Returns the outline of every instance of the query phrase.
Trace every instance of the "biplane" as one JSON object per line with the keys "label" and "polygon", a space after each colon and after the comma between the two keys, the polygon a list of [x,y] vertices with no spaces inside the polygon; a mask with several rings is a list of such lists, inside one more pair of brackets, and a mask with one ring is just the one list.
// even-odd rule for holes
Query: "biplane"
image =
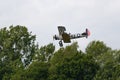
{"label": "biplane", "polygon": [[[71,39],[77,39],[77,38],[82,38],[85,37],[88,38],[88,36],[90,36],[90,31],[86,28],[85,32],[82,33],[73,34],[64,32],[66,31],[66,28],[64,26],[58,26],[58,32],[59,32],[59,35],[55,35],[53,37],[54,40],[61,40],[59,41],[59,45],[61,47],[63,46],[63,42],[65,43],[71,43]],[[62,42],[62,41],[64,41]]]}

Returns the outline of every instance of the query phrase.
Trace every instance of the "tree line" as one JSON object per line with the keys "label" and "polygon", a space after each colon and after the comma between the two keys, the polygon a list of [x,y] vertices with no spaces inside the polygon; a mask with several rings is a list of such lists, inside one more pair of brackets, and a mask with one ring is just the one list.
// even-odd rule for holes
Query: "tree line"
{"label": "tree line", "polygon": [[28,31],[27,27],[18,25],[16,26],[10,26],[9,28],[3,27],[5,28],[0,29],[0,80],[120,80],[120,50],[114,50],[109,47],[102,41],[93,41],[89,43],[84,52],[80,50],[78,50],[78,46],[77,42],[72,43],[71,45],[67,46],[64,48],[60,48],[59,50],[55,51],[55,47],[56,46],[51,43],[50,44],[39,47],[39,45],[35,43],[36,39],[36,35],[34,35],[30,32]]}

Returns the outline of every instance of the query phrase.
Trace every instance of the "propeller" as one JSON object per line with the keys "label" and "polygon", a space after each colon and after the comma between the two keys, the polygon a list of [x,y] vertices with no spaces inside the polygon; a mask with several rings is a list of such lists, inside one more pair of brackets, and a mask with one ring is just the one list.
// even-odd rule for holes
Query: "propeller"
{"label": "propeller", "polygon": [[90,36],[90,32],[86,27],[86,35],[87,33],[86,38],[89,36]]}

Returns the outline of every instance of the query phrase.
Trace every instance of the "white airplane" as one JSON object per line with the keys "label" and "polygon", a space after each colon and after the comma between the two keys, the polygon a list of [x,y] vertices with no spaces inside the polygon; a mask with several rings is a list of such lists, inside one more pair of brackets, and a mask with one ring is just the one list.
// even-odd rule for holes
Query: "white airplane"
{"label": "white airplane", "polygon": [[86,31],[80,34],[81,33],[75,34],[70,34],[69,32],[69,34],[65,32],[66,30],[67,29],[63,26],[58,26],[59,35],[54,35],[53,38],[55,40],[60,40],[59,43],[60,47],[62,47],[63,46],[62,39],[64,43],[71,43],[71,39],[81,38],[86,37],[86,39],[89,35],[90,37],[90,32],[86,27]]}

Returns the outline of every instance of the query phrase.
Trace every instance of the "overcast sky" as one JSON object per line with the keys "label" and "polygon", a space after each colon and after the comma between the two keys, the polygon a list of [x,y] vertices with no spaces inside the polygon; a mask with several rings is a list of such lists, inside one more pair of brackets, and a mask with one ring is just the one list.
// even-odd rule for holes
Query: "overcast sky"
{"label": "overcast sky", "polygon": [[74,33],[80,33],[84,31],[87,27],[91,32],[91,36],[87,39],[80,39],[74,40],[71,42],[78,41],[79,47],[84,50],[90,41],[96,40],[105,41],[103,42],[107,44],[106,45],[111,47],[114,49],[120,49],[120,0],[0,0],[0,28],[7,27],[11,26],[9,25],[15,25],[13,26],[20,25],[25,26],[37,36],[37,42],[38,42],[40,46],[45,45],[49,43],[53,43],[57,46],[58,45],[58,41],[53,41],[52,35],[53,36],[54,34],[58,34],[57,26],[65,26],[67,30],[67,32]]}

